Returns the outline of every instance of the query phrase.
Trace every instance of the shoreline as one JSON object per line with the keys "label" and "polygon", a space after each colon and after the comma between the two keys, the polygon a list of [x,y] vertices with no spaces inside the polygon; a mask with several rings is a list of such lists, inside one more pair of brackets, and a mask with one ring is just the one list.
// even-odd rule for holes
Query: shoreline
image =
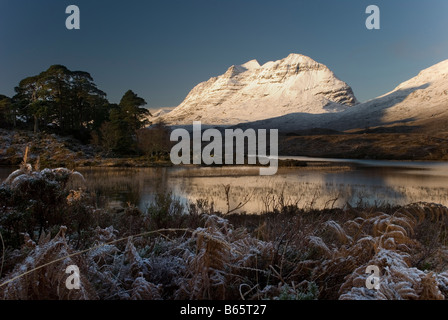
{"label": "shoreline", "polygon": [[[391,164],[395,161],[412,163],[419,162],[423,164],[432,163],[448,164],[448,151],[444,153],[438,139],[438,145],[430,145],[430,141],[417,134],[405,136],[407,141],[398,141],[396,136],[380,136],[376,134],[365,134],[361,135],[355,135],[357,139],[353,142],[347,141],[347,137],[354,138],[354,135],[311,135],[305,136],[295,135],[291,136],[285,135],[279,140],[279,167],[306,167],[315,166],[320,163],[330,166],[361,163],[371,161],[380,161]],[[30,148],[28,156],[30,161],[33,165],[39,160],[41,167],[134,167],[138,168],[149,167],[173,167],[168,154],[153,156],[135,156],[109,157],[97,147],[91,144],[83,144],[71,137],[63,137],[47,133],[40,133],[36,135],[29,131],[0,129],[0,146],[0,166],[18,166],[22,162],[26,146]],[[227,165],[205,165],[204,167],[218,167]],[[404,149],[405,145],[410,145],[413,150]],[[416,152],[417,145],[419,145],[420,152]],[[253,166],[262,167],[258,164],[246,166]],[[434,148],[440,151],[434,153]]]}
{"label": "shoreline", "polygon": [[[367,167],[402,168],[411,169],[422,169],[421,167],[415,168],[420,165],[424,166],[432,164],[448,164],[448,161],[440,160],[393,160],[357,159],[319,158],[296,156],[291,156],[291,158],[287,156],[279,156],[284,159],[279,159],[278,164],[278,168],[315,168],[348,167],[360,166]],[[174,165],[169,161],[153,161],[139,157],[128,157],[124,158],[85,159],[66,162],[54,161],[47,161],[49,167],[85,168],[180,168],[259,168],[264,166],[259,164],[237,164],[207,165],[199,164]],[[22,161],[5,162],[0,160],[0,168],[14,167],[18,167]],[[291,159],[292,158],[302,158],[300,159]]]}

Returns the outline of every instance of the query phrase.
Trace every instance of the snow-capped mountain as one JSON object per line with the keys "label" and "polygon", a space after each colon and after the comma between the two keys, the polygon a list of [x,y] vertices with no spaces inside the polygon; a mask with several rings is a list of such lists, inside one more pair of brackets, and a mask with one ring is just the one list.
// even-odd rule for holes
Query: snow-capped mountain
{"label": "snow-capped mountain", "polygon": [[155,118],[160,117],[167,114],[172,111],[175,107],[161,107],[163,108],[156,109],[152,109],[150,110],[151,114],[152,115],[148,117],[149,120],[153,120]]}
{"label": "snow-capped mountain", "polygon": [[422,71],[416,76],[411,79],[400,84],[392,91],[382,96],[358,105],[352,110],[347,110],[338,115],[337,123],[334,121],[328,126],[337,129],[344,129],[394,125],[401,124],[423,125],[428,122],[438,119],[448,118],[448,59]]}
{"label": "snow-capped mountain", "polygon": [[421,71],[418,75],[409,80],[402,83],[389,93],[337,113],[323,114],[292,113],[269,119],[247,123],[243,126],[257,128],[276,128],[289,131],[316,128],[325,128],[337,130],[364,129],[368,127],[407,126],[423,126],[430,129],[438,130],[441,125],[445,124],[444,132],[448,129],[448,59]]}
{"label": "snow-capped mountain", "polygon": [[240,127],[263,128],[276,128],[285,131],[301,130],[315,128],[325,128],[337,130],[362,129],[369,127],[406,126],[421,126],[438,128],[445,123],[448,129],[448,60],[443,61],[424,70],[411,79],[402,83],[389,93],[363,103],[358,103],[350,87],[344,82],[340,80],[325,66],[305,56],[291,53],[287,58],[260,66],[255,59],[242,65],[230,67],[225,74],[211,79],[196,86],[181,104],[169,113],[157,117],[170,125],[191,125],[193,121],[200,121],[204,124],[217,125],[236,125]]}
{"label": "snow-capped mountain", "polygon": [[221,125],[230,125],[272,118],[294,113],[322,114],[340,112],[356,105],[357,101],[350,86],[337,78],[329,68],[304,55],[296,54],[291,54],[280,61],[268,62],[261,66],[256,60],[252,60],[242,65],[235,65],[231,67],[222,75],[201,83],[194,88],[180,105],[168,114],[159,116],[159,119],[170,125],[191,125],[193,121],[200,121],[204,124]]}

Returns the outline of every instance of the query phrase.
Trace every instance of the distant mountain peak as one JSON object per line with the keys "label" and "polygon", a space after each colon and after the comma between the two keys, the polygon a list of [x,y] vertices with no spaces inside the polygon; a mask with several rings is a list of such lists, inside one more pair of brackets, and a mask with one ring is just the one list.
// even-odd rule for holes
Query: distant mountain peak
{"label": "distant mountain peak", "polygon": [[431,83],[434,79],[439,78],[444,76],[448,79],[448,60],[445,60],[419,72],[418,75],[402,83],[394,90],[398,90],[406,88],[415,87]]}
{"label": "distant mountain peak", "polygon": [[188,95],[182,103],[170,113],[161,117],[167,124],[190,124],[194,121],[199,120],[208,124],[216,124],[229,125],[276,117],[291,113],[306,113],[317,114],[342,111],[358,103],[352,90],[346,83],[338,79],[329,68],[304,55],[293,53],[281,60],[267,62],[261,66],[257,60],[251,60],[241,65],[233,65],[221,76],[214,77],[197,85]]}
{"label": "distant mountain peak", "polygon": [[384,129],[408,132],[410,130],[425,130],[429,132],[446,133],[448,126],[448,59],[421,71],[414,77],[400,84],[393,90],[376,98],[346,109],[341,112],[316,114],[304,113],[291,113],[268,119],[246,123],[245,127],[258,128],[277,128],[288,131],[302,130],[316,128],[323,128],[341,131],[380,127]]}
{"label": "distant mountain peak", "polygon": [[252,70],[260,68],[260,66],[259,62],[255,59],[253,59],[241,65],[241,67],[245,68],[247,70]]}

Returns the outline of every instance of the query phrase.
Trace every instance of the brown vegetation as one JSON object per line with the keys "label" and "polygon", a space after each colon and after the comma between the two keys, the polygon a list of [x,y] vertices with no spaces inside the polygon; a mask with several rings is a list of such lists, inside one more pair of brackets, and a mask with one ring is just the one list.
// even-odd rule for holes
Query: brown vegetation
{"label": "brown vegetation", "polygon": [[[7,299],[251,299],[444,299],[448,296],[448,263],[447,246],[448,208],[436,204],[418,203],[402,207],[327,209],[323,210],[303,209],[288,203],[262,215],[223,214],[213,211],[213,205],[201,200],[190,204],[187,212],[181,211],[181,206],[171,194],[160,194],[147,212],[142,212],[131,204],[121,210],[113,212],[97,207],[91,195],[82,189],[67,190],[67,181],[79,174],[65,169],[35,171],[25,162],[0,188],[0,229],[3,244],[0,280],[0,298]],[[79,290],[69,290],[65,287],[66,267],[73,264],[79,266],[82,286]],[[380,286],[378,290],[366,288],[366,281],[370,274],[365,271],[372,264],[380,269]]]}
{"label": "brown vegetation", "polygon": [[378,128],[374,129],[368,129],[355,132],[336,132],[329,134],[310,134],[292,133],[279,136],[279,154],[293,156],[297,155],[313,157],[336,158],[367,159],[390,160],[448,160],[448,151],[447,142],[448,136],[446,132],[408,132],[411,128],[405,132],[401,132],[397,129],[391,128]]}

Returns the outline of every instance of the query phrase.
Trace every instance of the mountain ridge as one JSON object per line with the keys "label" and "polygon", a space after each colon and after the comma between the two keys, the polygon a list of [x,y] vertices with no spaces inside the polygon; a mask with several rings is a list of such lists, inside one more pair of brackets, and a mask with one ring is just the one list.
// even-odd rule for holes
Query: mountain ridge
{"label": "mountain ridge", "polygon": [[306,56],[298,54],[290,54],[285,58],[275,61],[270,61],[260,65],[257,60],[251,60],[241,65],[233,65],[223,74],[200,83],[191,90],[183,102],[167,115],[163,115],[160,120],[168,124],[190,124],[194,121],[201,121],[205,124],[228,125],[272,118],[294,112],[304,112],[313,114],[337,112],[352,107],[358,103],[350,86],[335,76],[333,72],[326,66]]}
{"label": "mountain ridge", "polygon": [[301,130],[315,128],[324,128],[341,131],[379,127],[401,126],[408,127],[412,126],[416,128],[423,127],[434,130],[448,123],[448,59],[422,70],[415,76],[403,82],[387,93],[337,113],[315,115],[303,113],[293,113],[269,119],[244,123],[245,127],[253,127],[280,128],[287,131]]}
{"label": "mountain ridge", "polygon": [[[448,123],[448,59],[420,71],[416,76],[403,82],[387,93],[362,103],[358,102],[351,88],[344,82],[336,77],[327,67],[306,56],[291,53],[285,58],[260,65],[257,60],[250,60],[244,64],[231,66],[223,75],[211,78],[199,84],[192,90],[181,104],[170,112],[158,118],[170,125],[191,125],[193,121],[201,121],[205,124],[214,125],[280,129],[284,131],[307,130],[314,128],[324,128],[341,131],[375,127],[404,126],[427,126],[431,123]],[[234,100],[235,91],[241,93],[241,88],[257,93],[250,96],[241,96]],[[273,95],[275,99],[266,101],[271,105],[266,106],[262,97],[255,94],[268,96]],[[290,95],[287,99],[273,89],[287,91]],[[265,83],[270,91],[253,90],[251,86],[264,88]],[[298,74],[303,78],[294,83]],[[249,82],[241,85],[241,79],[245,79]],[[222,95],[223,82],[227,85]],[[330,86],[319,86],[331,82]],[[311,101],[311,107],[305,104]],[[285,101],[290,103],[285,107]],[[290,98],[295,97],[297,102]],[[239,117],[234,115],[239,112]],[[311,91],[311,95],[305,95]],[[258,108],[259,112],[253,112]]]}

